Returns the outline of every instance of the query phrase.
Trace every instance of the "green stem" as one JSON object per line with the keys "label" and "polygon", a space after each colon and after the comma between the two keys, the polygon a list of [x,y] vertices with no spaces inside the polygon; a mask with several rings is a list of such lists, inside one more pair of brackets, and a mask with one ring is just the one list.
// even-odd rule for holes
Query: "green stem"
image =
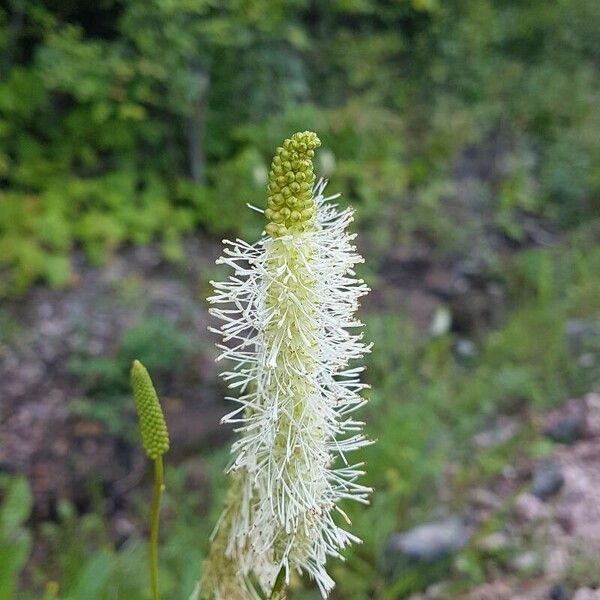
{"label": "green stem", "polygon": [[285,584],[285,570],[286,569],[282,568],[279,573],[277,577],[270,596],[268,600],[284,600],[287,596],[287,590]]}
{"label": "green stem", "polygon": [[150,544],[149,553],[152,595],[152,600],[159,600],[158,553],[158,540],[160,509],[161,497],[164,490],[162,455],[154,460],[154,486],[151,510],[150,537]]}

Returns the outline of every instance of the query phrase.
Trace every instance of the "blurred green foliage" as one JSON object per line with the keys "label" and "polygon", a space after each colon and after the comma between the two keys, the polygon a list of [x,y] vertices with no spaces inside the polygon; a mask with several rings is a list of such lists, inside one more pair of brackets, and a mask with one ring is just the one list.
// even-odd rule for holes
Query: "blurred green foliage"
{"label": "blurred green foliage", "polygon": [[[56,520],[43,523],[39,535],[39,542],[48,554],[43,570],[32,570],[32,587],[40,589],[40,593],[23,591],[19,597],[28,600],[35,598],[69,600],[106,600],[110,599],[145,600],[150,599],[145,540],[133,536],[118,547],[110,538],[106,524],[101,517],[102,506],[100,498],[96,510],[81,517],[69,502],[61,501],[58,506]],[[199,494],[193,495],[186,492],[186,472],[184,468],[168,468],[163,512],[169,517],[163,523],[161,534],[163,542],[161,550],[161,578],[162,598],[187,598],[197,579],[202,553],[207,544],[213,522],[217,515],[212,513],[204,519],[198,519],[198,511],[203,509]],[[211,471],[224,468],[224,455],[213,457]],[[136,502],[141,506],[140,513],[149,510],[147,499],[133,492]]]}
{"label": "blurred green foliage", "polygon": [[28,557],[31,546],[31,534],[24,526],[29,517],[32,501],[27,481],[23,477],[8,478],[3,475],[0,479],[0,498],[4,499],[0,507],[0,600],[12,600],[17,597],[18,577]]}
{"label": "blurred green foliage", "polygon": [[241,208],[245,202],[262,205],[267,167],[274,146],[294,129],[316,129],[324,143],[316,169],[350,200],[361,203],[360,217],[366,225],[378,223],[378,241],[421,228],[452,239],[452,231],[444,231],[444,205],[458,152],[493,139],[511,147],[513,159],[498,169],[500,180],[491,182],[491,202],[500,230],[517,239],[521,236],[520,211],[542,212],[569,226],[599,207],[600,135],[597,33],[600,23],[596,0],[534,1],[453,0],[345,1],[318,3],[309,1],[113,0],[80,3],[9,0],[0,11],[0,294],[21,292],[38,279],[60,287],[74,275],[69,251],[80,246],[94,264],[123,243],[159,240],[167,259],[181,259],[180,235],[200,227],[215,233],[229,231],[256,236],[260,228],[257,216]]}
{"label": "blurred green foliage", "polygon": [[164,319],[148,317],[143,319],[123,332],[118,341],[116,349],[112,356],[90,356],[86,349],[86,336],[84,331],[81,336],[81,351],[70,359],[69,369],[85,390],[85,396],[73,401],[71,409],[76,414],[92,418],[103,423],[109,432],[131,438],[134,430],[133,421],[123,418],[125,413],[130,413],[132,408],[129,373],[133,359],[141,360],[159,378],[166,378],[169,374],[182,370],[195,348],[195,340],[175,324]]}

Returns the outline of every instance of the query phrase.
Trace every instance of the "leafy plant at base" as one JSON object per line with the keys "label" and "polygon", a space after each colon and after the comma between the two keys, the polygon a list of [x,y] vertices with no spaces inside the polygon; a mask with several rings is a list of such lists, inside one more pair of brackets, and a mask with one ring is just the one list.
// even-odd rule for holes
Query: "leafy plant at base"
{"label": "leafy plant at base", "polygon": [[0,505],[0,600],[14,600],[17,596],[18,577],[28,557],[31,546],[31,534],[24,526],[29,517],[32,505],[32,499],[27,482],[24,478],[1,476],[0,481],[0,495],[4,501]]}

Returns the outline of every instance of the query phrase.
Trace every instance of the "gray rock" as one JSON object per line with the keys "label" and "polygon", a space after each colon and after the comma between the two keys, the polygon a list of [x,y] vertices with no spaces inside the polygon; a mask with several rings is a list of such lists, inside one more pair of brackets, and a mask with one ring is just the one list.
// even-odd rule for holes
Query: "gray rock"
{"label": "gray rock", "polygon": [[523,573],[532,573],[540,564],[540,560],[538,555],[534,552],[529,551],[518,555],[512,560],[510,564],[513,569],[518,572]]}
{"label": "gray rock", "polygon": [[513,588],[507,582],[498,580],[498,581],[483,584],[471,590],[467,597],[470,600],[507,600],[516,599]]}
{"label": "gray rock", "polygon": [[549,593],[550,600],[568,600],[569,597],[564,583],[558,583],[553,585]]}
{"label": "gray rock", "polygon": [[429,585],[425,591],[425,598],[428,600],[446,600],[449,595],[449,583],[444,581]]}
{"label": "gray rock", "polygon": [[475,488],[471,493],[471,500],[476,507],[486,509],[499,509],[502,505],[502,500],[495,494],[491,491],[484,488]]}
{"label": "gray rock", "polygon": [[472,340],[464,338],[456,341],[453,348],[455,353],[459,359],[465,360],[469,360],[474,358],[477,354],[477,350],[476,346]]}
{"label": "gray rock", "polygon": [[594,437],[600,436],[600,393],[593,393],[593,392],[586,395],[584,401],[586,409],[586,424],[585,426],[587,434]]}
{"label": "gray rock", "polygon": [[547,426],[544,430],[544,435],[553,441],[565,444],[571,444],[580,439],[583,435],[585,428],[585,420],[582,414],[575,414],[573,415],[568,415]]}
{"label": "gray rock", "polygon": [[416,527],[404,533],[392,535],[386,545],[385,554],[386,564],[393,570],[398,565],[408,563],[433,563],[450,555],[463,547],[467,542],[470,536],[470,532],[461,518],[454,516],[445,519],[424,524]]}
{"label": "gray rock", "polygon": [[551,462],[541,462],[536,468],[533,475],[532,492],[537,498],[545,501],[560,491],[564,484],[564,476],[558,466]]}
{"label": "gray rock", "polygon": [[565,331],[569,347],[573,354],[579,353],[588,346],[590,342],[597,340],[600,335],[600,322],[592,320],[586,320],[572,319],[567,322]]}
{"label": "gray rock", "polygon": [[474,435],[473,440],[476,446],[484,449],[497,447],[508,442],[515,437],[519,430],[520,426],[516,419],[502,419],[493,428],[483,431]]}
{"label": "gray rock", "polygon": [[594,590],[590,588],[585,587],[583,588],[579,588],[575,593],[572,600],[600,600],[600,589]]}
{"label": "gray rock", "polygon": [[578,344],[583,336],[587,333],[590,327],[589,323],[587,321],[578,319],[572,319],[567,321],[565,328],[565,331],[568,341],[573,344]]}
{"label": "gray rock", "polygon": [[528,493],[521,493],[515,501],[514,509],[517,516],[524,521],[536,521],[548,518],[549,514],[548,508],[540,499],[533,495]]}
{"label": "gray rock", "polygon": [[[554,580],[558,580],[566,578],[572,565],[572,558],[571,551],[568,546],[557,543],[554,547],[547,549],[543,569],[545,576]],[[559,536],[551,532],[552,526],[547,529],[549,539],[559,540]]]}

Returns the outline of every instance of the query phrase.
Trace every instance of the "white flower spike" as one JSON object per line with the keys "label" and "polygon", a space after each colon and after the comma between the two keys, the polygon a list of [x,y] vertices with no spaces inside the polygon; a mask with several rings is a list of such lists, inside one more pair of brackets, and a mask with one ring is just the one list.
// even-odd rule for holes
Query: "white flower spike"
{"label": "white flower spike", "polygon": [[352,413],[366,402],[359,393],[367,386],[359,380],[362,368],[349,365],[369,350],[357,329],[363,325],[354,317],[360,298],[369,291],[364,282],[356,278],[353,267],[362,261],[353,244],[354,235],[346,231],[353,218],[351,209],[341,210],[329,202],[337,196],[324,197],[325,181],[315,182],[311,160],[320,141],[313,132],[299,132],[278,147],[269,174],[266,235],[252,246],[240,240],[228,243],[220,262],[234,269],[228,281],[214,283],[211,314],[223,322],[218,331],[223,341],[221,358],[233,362],[232,369],[221,374],[234,394],[235,409],[222,420],[236,425],[240,438],[232,445],[231,486],[225,509],[213,535],[211,551],[204,568],[202,597],[231,600],[257,597],[250,582],[254,579],[268,595],[280,573],[288,584],[291,571],[305,572],[316,581],[324,599],[335,585],[325,568],[327,556],[341,558],[340,551],[350,543],[360,541],[338,523],[350,524],[339,502],[350,498],[366,504],[371,490],[356,481],[362,473],[362,464],[352,464],[346,454],[368,443]]}

